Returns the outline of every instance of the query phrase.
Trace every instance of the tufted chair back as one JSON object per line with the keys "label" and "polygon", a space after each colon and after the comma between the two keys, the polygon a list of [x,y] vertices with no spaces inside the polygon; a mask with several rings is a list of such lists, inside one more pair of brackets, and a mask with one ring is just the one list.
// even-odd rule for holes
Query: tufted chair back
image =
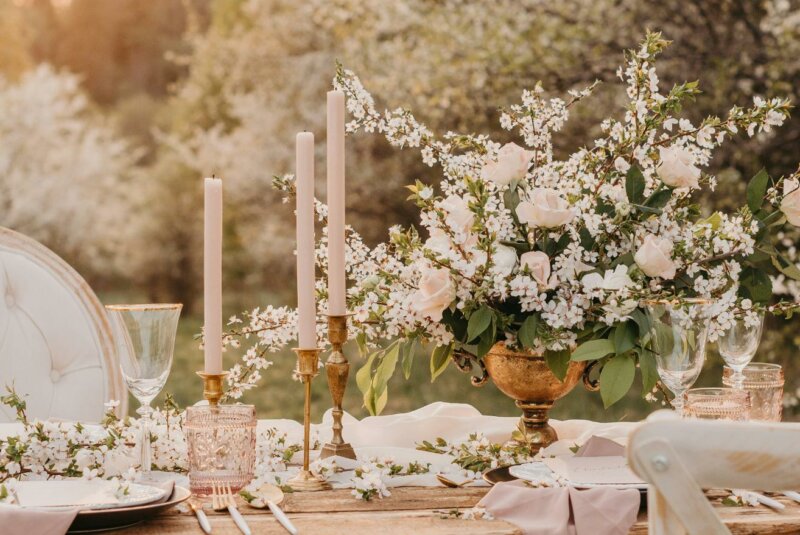
{"label": "tufted chair back", "polygon": [[[111,332],[103,307],[85,281],[67,264],[43,245],[16,232],[0,227],[0,390],[13,383],[18,393],[24,396],[29,417],[43,419],[51,418],[96,422],[101,419],[106,401],[116,399],[121,401],[120,412],[126,411],[127,395],[113,348]],[[0,404],[0,422],[13,421],[15,417],[12,409]]]}

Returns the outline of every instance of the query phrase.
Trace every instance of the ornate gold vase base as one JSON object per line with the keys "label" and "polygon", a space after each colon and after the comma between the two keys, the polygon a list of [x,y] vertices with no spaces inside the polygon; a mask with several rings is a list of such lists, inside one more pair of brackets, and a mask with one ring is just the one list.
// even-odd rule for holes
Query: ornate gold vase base
{"label": "ornate gold vase base", "polygon": [[[515,405],[523,411],[518,430],[512,436],[513,438],[507,443],[518,445],[528,445],[534,452],[549,445],[559,439],[555,430],[549,423],[549,411],[552,407],[554,402],[527,402],[516,400]],[[518,434],[523,436],[516,436]]]}
{"label": "ornate gold vase base", "polygon": [[589,369],[586,362],[570,362],[564,380],[560,380],[553,374],[542,355],[534,352],[508,349],[503,342],[499,342],[492,347],[483,360],[487,373],[501,392],[515,400],[515,405],[523,411],[518,430],[509,442],[518,445],[527,445],[534,452],[551,444],[558,439],[555,429],[548,424],[549,412],[555,401],[569,393],[583,376],[587,388],[593,387],[587,376]]}
{"label": "ornate gold vase base", "polygon": [[310,491],[318,491],[329,490],[333,487],[327,482],[320,479],[308,470],[303,469],[295,476],[287,481],[288,486],[292,488],[295,491],[305,492]]}

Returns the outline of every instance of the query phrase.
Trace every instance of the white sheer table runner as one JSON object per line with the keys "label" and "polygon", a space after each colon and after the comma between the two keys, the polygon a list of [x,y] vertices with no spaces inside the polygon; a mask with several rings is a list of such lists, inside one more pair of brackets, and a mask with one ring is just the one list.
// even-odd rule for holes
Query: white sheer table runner
{"label": "white sheer table runner", "polygon": [[[439,436],[451,444],[457,444],[468,441],[471,434],[480,433],[493,443],[504,443],[518,424],[519,417],[502,417],[483,415],[471,405],[437,402],[410,412],[391,415],[369,417],[359,420],[346,413],[344,417],[344,438],[354,446],[359,460],[355,462],[340,458],[338,464],[343,468],[354,468],[374,457],[381,458],[392,457],[397,464],[406,465],[411,462],[430,463],[430,472],[426,474],[388,478],[387,486],[441,486],[435,476],[436,472],[455,473],[461,469],[453,464],[450,456],[420,451],[415,447],[425,440],[433,442]],[[627,422],[602,423],[585,420],[550,420],[560,439],[543,453],[549,455],[572,455],[570,448],[584,443],[592,436],[601,436],[625,445],[628,434],[639,424]],[[286,419],[265,419],[258,422],[259,433],[271,428],[287,433],[290,442],[302,441],[302,425],[298,422]],[[332,419],[330,409],[324,415],[321,423],[312,425],[312,433],[323,443],[330,439]],[[343,472],[329,477],[336,488],[351,487],[352,472]],[[0,425],[0,438],[20,431],[21,425],[12,423]],[[281,476],[289,477],[294,469]]]}

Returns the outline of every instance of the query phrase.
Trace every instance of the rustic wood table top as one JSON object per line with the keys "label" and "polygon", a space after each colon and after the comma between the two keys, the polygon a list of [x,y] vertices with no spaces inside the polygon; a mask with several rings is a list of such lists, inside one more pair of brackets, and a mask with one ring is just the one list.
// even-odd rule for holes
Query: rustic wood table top
{"label": "rustic wood table top", "polygon": [[[421,487],[391,488],[392,497],[366,502],[354,499],[349,490],[341,490],[287,494],[282,507],[302,534],[324,535],[331,534],[411,534],[417,535],[438,534],[517,534],[521,531],[512,524],[499,520],[467,520],[455,517],[451,511],[472,508],[489,489],[482,487],[458,489]],[[763,506],[753,507],[731,507],[720,504],[724,493],[711,491],[709,495],[719,515],[734,534],[800,534],[800,505],[782,497],[776,498],[787,506],[781,513]],[[120,532],[129,535],[203,534],[192,512],[181,512],[173,508],[160,516]],[[283,534],[287,533],[267,510],[258,510],[251,508],[242,502],[240,508],[254,534]],[[226,512],[218,513],[205,508],[215,535],[237,535],[241,533]],[[647,534],[646,511],[642,511],[630,533]]]}

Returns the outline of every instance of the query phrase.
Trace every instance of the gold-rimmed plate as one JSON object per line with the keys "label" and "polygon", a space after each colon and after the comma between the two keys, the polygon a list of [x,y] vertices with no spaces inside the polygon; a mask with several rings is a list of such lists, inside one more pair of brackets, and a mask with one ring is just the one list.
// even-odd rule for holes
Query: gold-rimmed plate
{"label": "gold-rimmed plate", "polygon": [[166,501],[136,506],[108,509],[83,511],[79,512],[69,529],[68,533],[90,533],[114,530],[130,527],[154,516],[187,500],[192,495],[188,489],[176,485],[171,495]]}

